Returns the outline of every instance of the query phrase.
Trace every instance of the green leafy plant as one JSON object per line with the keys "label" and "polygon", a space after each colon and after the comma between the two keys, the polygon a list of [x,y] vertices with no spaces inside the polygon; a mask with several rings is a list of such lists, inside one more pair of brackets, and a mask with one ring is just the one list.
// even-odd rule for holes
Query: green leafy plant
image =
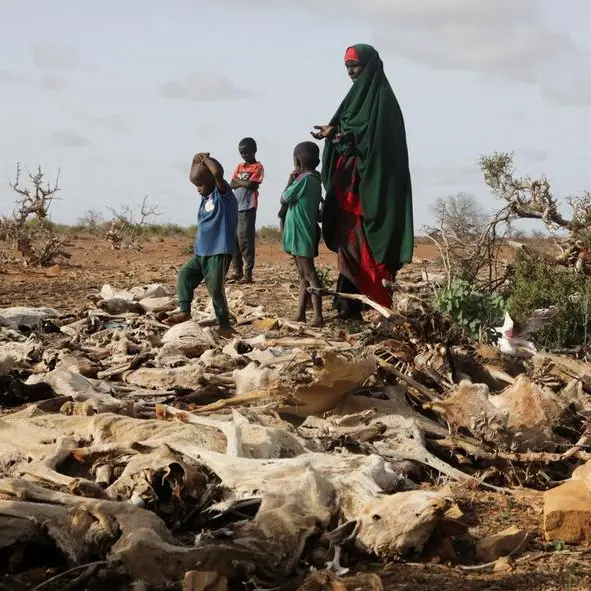
{"label": "green leafy plant", "polygon": [[332,269],[326,266],[324,267],[318,267],[317,272],[318,276],[322,283],[325,289],[332,290],[335,284]]}
{"label": "green leafy plant", "polygon": [[561,540],[555,540],[553,544],[555,551],[559,552],[564,551],[565,547],[565,542]]}
{"label": "green leafy plant", "polygon": [[554,306],[558,311],[554,318],[531,337],[537,346],[552,349],[569,348],[589,344],[591,330],[591,278],[583,273],[577,273],[574,269],[562,267],[542,259],[518,253],[515,262],[513,279],[508,302],[508,311],[517,323],[522,322],[528,318],[534,310]]}
{"label": "green leafy plant", "polygon": [[478,291],[471,283],[461,279],[454,279],[448,287],[444,287],[437,293],[434,304],[439,311],[452,317],[472,338],[482,341],[493,343],[498,339],[499,333],[493,328],[502,324],[505,311],[505,300],[499,293],[486,293]]}

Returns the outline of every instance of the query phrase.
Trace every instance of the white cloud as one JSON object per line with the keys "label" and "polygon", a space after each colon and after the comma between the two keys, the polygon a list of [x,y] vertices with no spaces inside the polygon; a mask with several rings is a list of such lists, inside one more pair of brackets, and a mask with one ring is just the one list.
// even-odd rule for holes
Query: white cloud
{"label": "white cloud", "polygon": [[[544,22],[540,0],[477,0],[419,0],[368,0],[362,6],[356,2],[349,1],[351,11],[355,11],[372,25],[382,49],[390,49],[398,55],[419,62],[428,67],[460,69],[473,69],[480,72],[489,70],[529,80],[531,68],[537,68],[551,60],[577,54],[577,50],[568,35],[554,31],[549,23]],[[325,0],[325,4],[337,4],[337,0]]]}
{"label": "white cloud", "polygon": [[[585,91],[579,81],[582,73],[587,71],[588,55],[574,44],[568,33],[559,32],[546,20],[539,0],[448,0],[405,0],[394,2],[383,0],[372,0],[368,18],[373,27],[381,48],[430,68],[465,70],[509,79],[537,86],[544,97],[554,103],[577,102],[591,102],[591,92]],[[560,84],[560,93],[553,88],[553,78],[560,73],[570,77],[569,82]]]}
{"label": "white cloud", "polygon": [[54,145],[58,146],[67,147],[86,147],[90,145],[90,143],[88,139],[78,134],[72,132],[61,130],[59,130],[54,133],[52,141]]}
{"label": "white cloud", "polygon": [[238,99],[248,97],[251,93],[236,86],[232,80],[226,76],[222,75],[204,72],[194,72],[183,78],[177,79],[162,84],[157,88],[161,97],[191,101],[210,101],[230,99]]}
{"label": "white cloud", "polygon": [[76,49],[72,46],[61,45],[48,41],[43,41],[33,45],[31,49],[35,66],[42,70],[66,70],[89,69],[95,69],[96,66],[83,62]]}
{"label": "white cloud", "polygon": [[[591,84],[587,73],[591,55],[575,44],[568,32],[560,31],[545,17],[542,0],[363,0],[299,0],[292,5],[307,10],[313,6],[330,14],[346,15],[369,25],[375,45],[382,53],[411,61],[428,68],[470,71],[534,85],[548,101],[560,104],[591,104]],[[275,5],[276,0],[258,0],[257,5]],[[235,5],[243,0],[221,0]],[[362,38],[351,42],[363,42]]]}
{"label": "white cloud", "polygon": [[67,79],[62,76],[51,74],[46,74],[42,76],[40,81],[42,86],[47,90],[52,91],[58,91],[62,90],[67,87],[68,84]]}
{"label": "white cloud", "polygon": [[13,85],[18,83],[24,80],[25,76],[21,74],[17,74],[5,69],[0,68],[0,84],[9,85]]}

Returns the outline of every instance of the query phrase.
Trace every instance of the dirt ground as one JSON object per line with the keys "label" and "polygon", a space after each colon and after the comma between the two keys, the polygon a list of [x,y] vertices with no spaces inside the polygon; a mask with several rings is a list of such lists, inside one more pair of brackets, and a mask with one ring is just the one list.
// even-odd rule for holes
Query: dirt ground
{"label": "dirt ground", "polygon": [[[472,533],[478,538],[497,532],[513,525],[531,533],[530,549],[514,562],[512,569],[498,573],[464,572],[458,567],[429,561],[424,557],[420,563],[398,562],[382,567],[367,566],[381,575],[385,590],[401,590],[436,589],[440,591],[529,589],[542,591],[591,589],[591,561],[584,549],[548,545],[544,543],[542,533],[542,493],[511,497],[455,485],[454,493],[462,510],[470,519]],[[71,239],[72,258],[64,264],[46,269],[11,266],[0,273],[0,307],[18,306],[49,306],[68,314],[92,305],[87,296],[98,291],[105,282],[124,288],[158,281],[174,287],[177,271],[190,255],[191,240],[189,236],[154,237],[147,241],[142,252],[127,250],[115,251],[101,237],[79,236]],[[297,280],[289,258],[281,251],[280,244],[258,244],[254,284],[243,288],[252,299],[266,306],[268,312],[289,316],[295,313],[297,293]],[[432,245],[419,243],[415,251],[416,262],[405,270],[405,274],[421,271],[422,261],[434,261],[438,253]],[[317,264],[325,275],[336,279],[335,256],[323,248]],[[459,552],[468,562],[473,547]],[[196,297],[206,297],[201,287]]]}
{"label": "dirt ground", "polygon": [[[190,256],[192,241],[188,236],[155,237],[145,241],[141,252],[128,249],[113,250],[107,242],[91,235],[81,235],[70,240],[68,248],[72,255],[71,259],[60,265],[49,268],[9,266],[0,275],[0,308],[17,305],[54,307],[63,312],[71,312],[88,305],[87,295],[100,289],[103,284],[110,283],[121,287],[149,283],[164,283],[171,287],[175,285],[177,272]],[[286,305],[295,306],[297,294],[297,277],[292,270],[289,257],[282,252],[280,244],[272,243],[257,244],[257,262],[255,272],[255,285],[245,287],[273,312],[284,311]],[[336,257],[322,245],[316,264],[324,274],[329,273],[336,280]],[[415,253],[415,260],[436,260],[437,248],[430,244],[418,244]],[[293,274],[293,290],[288,293],[277,293],[275,288],[279,282],[282,284]],[[205,293],[202,287],[198,289],[197,296]],[[18,256],[10,251],[9,256]]]}

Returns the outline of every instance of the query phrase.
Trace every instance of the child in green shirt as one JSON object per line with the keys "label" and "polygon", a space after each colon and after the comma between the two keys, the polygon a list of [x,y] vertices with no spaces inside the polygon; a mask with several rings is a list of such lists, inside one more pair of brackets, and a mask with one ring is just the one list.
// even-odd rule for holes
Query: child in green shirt
{"label": "child in green shirt", "polygon": [[[281,198],[282,209],[285,213],[283,224],[283,248],[285,252],[292,255],[295,259],[300,278],[300,288],[297,321],[306,322],[306,304],[309,286],[317,288],[323,287],[314,266],[314,259],[318,254],[318,218],[321,199],[322,185],[320,175],[316,169],[320,161],[318,146],[312,142],[304,142],[297,145],[294,151],[294,161],[295,169],[290,176],[287,186]],[[320,294],[311,297],[314,313],[313,326],[322,326],[324,322],[322,312],[322,300]]]}

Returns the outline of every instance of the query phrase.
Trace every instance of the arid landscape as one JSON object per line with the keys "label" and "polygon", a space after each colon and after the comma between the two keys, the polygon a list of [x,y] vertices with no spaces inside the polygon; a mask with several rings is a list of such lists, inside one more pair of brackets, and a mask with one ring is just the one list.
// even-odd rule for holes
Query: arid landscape
{"label": "arid landscape", "polygon": [[[314,328],[294,319],[299,286],[292,260],[282,252],[279,231],[269,226],[258,231],[255,283],[226,283],[234,334],[219,332],[205,288],[197,288],[190,319],[170,327],[165,321],[178,307],[175,284],[178,271],[192,254],[194,230],[152,223],[156,209],[145,198],[138,212],[125,207],[107,222],[91,211],[74,227],[51,223],[49,213],[58,185],[45,183],[43,170],[28,174],[28,188],[17,167],[15,211],[0,220],[0,536],[1,588],[20,590],[292,590],[473,589],[588,589],[590,584],[591,490],[590,238],[586,223],[590,207],[588,195],[570,201],[571,217],[564,217],[546,179],[516,178],[510,154],[496,154],[481,161],[485,179],[503,207],[484,217],[472,197],[461,194],[435,203],[435,224],[416,240],[413,260],[390,283],[392,306],[384,308],[362,295],[364,321],[340,321],[331,306],[336,282],[335,256],[322,245],[316,264],[323,286],[325,327]],[[539,236],[520,235],[512,226],[521,219],[539,220],[547,232]]]}
{"label": "arid landscape", "polygon": [[[568,478],[576,465],[583,465],[575,458],[591,457],[584,446],[563,448],[538,440],[538,449],[528,443],[505,446],[481,442],[480,451],[466,447],[466,441],[473,441],[466,430],[457,440],[444,436],[447,426],[434,438],[433,433],[426,438],[428,454],[433,459],[414,461],[416,451],[406,451],[396,428],[380,445],[376,443],[390,431],[377,438],[364,432],[393,411],[384,411],[382,391],[387,384],[400,384],[407,390],[407,399],[414,408],[420,408],[424,388],[433,395],[443,383],[428,379],[426,372],[407,371],[427,387],[410,380],[392,379],[388,363],[372,377],[374,370],[355,379],[337,397],[342,402],[352,388],[354,397],[370,402],[358,408],[358,412],[332,412],[317,399],[310,404],[320,404],[316,410],[320,422],[318,425],[309,419],[301,423],[308,411],[296,413],[299,417],[285,421],[289,416],[275,406],[282,399],[291,395],[281,388],[266,382],[266,392],[249,402],[242,385],[238,395],[246,398],[238,407],[246,421],[266,431],[275,426],[286,428],[298,442],[306,442],[304,434],[307,423],[320,430],[311,449],[322,450],[337,462],[340,453],[367,454],[403,446],[390,458],[395,469],[404,472],[419,485],[410,487],[417,491],[442,491],[445,512],[432,515],[428,536],[414,549],[411,541],[401,541],[401,552],[382,552],[380,559],[361,547],[351,546],[343,550],[344,563],[350,570],[345,574],[324,571],[317,563],[310,574],[310,564],[315,564],[309,546],[311,540],[318,540],[318,530],[300,530],[297,525],[289,526],[291,532],[295,526],[302,541],[307,540],[303,551],[300,542],[286,538],[279,525],[279,530],[268,532],[269,540],[263,534],[258,534],[231,514],[224,520],[230,542],[241,528],[248,527],[240,536],[264,536],[255,543],[261,544],[251,556],[235,560],[235,567],[229,568],[225,561],[236,551],[231,546],[209,550],[211,556],[204,562],[208,566],[192,569],[181,565],[184,560],[175,554],[179,567],[162,570],[169,572],[160,576],[150,572],[147,563],[167,557],[165,548],[160,543],[144,547],[139,541],[127,541],[128,549],[112,546],[117,551],[100,550],[87,539],[79,543],[89,545],[87,557],[77,559],[83,567],[61,578],[59,575],[76,566],[76,560],[62,547],[53,525],[41,542],[38,534],[20,537],[17,529],[7,531],[9,515],[19,522],[14,508],[29,498],[43,508],[60,506],[64,501],[43,499],[43,493],[24,488],[18,482],[47,487],[46,491],[65,491],[75,499],[100,498],[102,493],[83,488],[98,480],[95,468],[87,475],[64,462],[51,464],[60,476],[52,477],[46,466],[41,470],[21,465],[15,456],[8,464],[5,450],[1,459],[5,480],[0,483],[0,520],[5,520],[1,527],[0,561],[5,575],[0,579],[0,589],[181,589],[182,571],[209,571],[215,574],[210,587],[202,581],[188,587],[188,574],[185,580],[185,589],[238,589],[244,564],[252,564],[250,581],[244,588],[272,588],[273,581],[276,589],[535,589],[548,590],[589,589],[591,568],[586,544],[581,546],[558,539],[545,539],[543,491]],[[62,328],[61,334],[52,330],[20,344],[39,339],[45,352],[41,358],[20,359],[21,369],[12,375],[24,377],[32,373],[55,372],[63,365],[64,355],[56,350],[65,346],[79,360],[71,366],[78,375],[86,375],[91,381],[107,371],[101,381],[113,385],[112,393],[116,397],[131,395],[133,388],[121,388],[127,384],[139,389],[144,405],[133,403],[117,410],[99,398],[41,377],[41,382],[53,385],[50,396],[42,396],[43,400],[20,406],[18,400],[9,400],[14,388],[2,392],[8,404],[3,404],[3,429],[9,437],[10,425],[29,424],[45,430],[50,424],[43,417],[50,421],[62,404],[61,414],[70,415],[72,421],[96,421],[103,412],[105,421],[113,421],[110,438],[106,438],[103,426],[95,434],[95,446],[117,446],[117,416],[137,417],[135,421],[151,421],[150,416],[158,416],[164,427],[169,421],[180,420],[179,429],[193,427],[188,416],[177,416],[173,413],[193,412],[197,426],[202,418],[209,417],[213,431],[218,420],[225,437],[229,436],[222,426],[232,422],[230,409],[216,408],[202,405],[214,403],[217,397],[202,377],[192,388],[179,382],[180,376],[174,378],[170,372],[192,366],[199,359],[193,351],[185,361],[171,364],[166,377],[158,380],[151,395],[148,376],[131,380],[128,369],[139,366],[132,360],[143,354],[130,348],[110,359],[100,354],[101,347],[109,351],[108,319],[128,326],[129,338],[137,342],[138,327],[154,314],[148,313],[148,317],[126,311],[111,309],[104,303],[110,300],[97,301],[97,295],[107,283],[116,289],[161,284],[174,294],[175,274],[187,258],[192,241],[190,234],[150,236],[141,241],[142,250],[113,249],[100,233],[73,232],[66,241],[71,257],[49,267],[7,265],[0,276],[0,307],[54,307],[61,316],[51,320],[55,326],[74,327],[78,320],[98,311],[105,315],[96,317],[104,328],[95,334],[103,334],[100,347],[87,326],[76,338],[70,330]],[[406,342],[408,325],[397,328],[400,315],[388,320],[374,311],[366,312],[368,324],[349,326],[334,319],[329,299],[326,300],[327,326],[321,330],[308,330],[289,321],[296,310],[297,280],[289,259],[281,252],[280,245],[267,236],[259,241],[254,285],[228,285],[232,311],[238,319],[236,340],[247,342],[264,334],[271,344],[286,351],[302,342],[300,349],[315,356],[328,348],[339,351],[344,343],[359,355],[369,352],[381,355],[388,346],[391,355],[397,356],[410,342]],[[400,273],[399,282],[406,286],[421,283],[424,272],[435,275],[440,273],[437,248],[424,239],[417,240],[415,261]],[[261,455],[256,436],[243,431],[242,444],[251,450],[245,457],[292,457],[295,451],[273,452],[273,455]],[[334,256],[323,248],[317,263],[325,280],[329,284],[336,276]],[[123,500],[129,493],[129,485],[117,486],[118,479],[106,490],[107,498]],[[192,347],[201,347],[200,352],[213,346],[215,351],[225,346],[223,340],[203,344],[209,337],[192,335]],[[190,480],[190,457],[198,457],[173,446],[175,458],[184,458],[185,479]],[[497,358],[497,367],[517,375],[515,368],[484,347],[479,355]],[[93,453],[92,440],[83,439],[74,444],[71,454]],[[222,401],[227,401],[235,387],[224,381],[215,382]],[[339,417],[348,416],[351,425],[357,425],[349,435],[338,435]],[[186,520],[191,500],[184,497],[186,491],[179,492],[179,505],[175,508]],[[557,439],[575,443],[585,430],[584,421],[575,420],[576,433]],[[267,549],[275,566],[259,569],[257,553]],[[152,508],[175,531],[169,519],[158,505],[166,502],[157,494]],[[508,538],[500,542],[494,537],[485,551],[478,543],[509,528],[516,528],[499,538]],[[201,288],[196,292],[196,308],[203,311],[208,303],[205,291]],[[218,437],[199,444],[213,452],[222,451]],[[191,547],[187,534],[191,532],[182,528],[176,534],[177,544]],[[302,552],[296,562],[286,568],[283,556],[285,552]],[[63,408],[65,399],[74,401],[70,405],[91,405],[95,410],[69,410]],[[81,426],[74,423],[58,427],[63,432],[60,438],[74,433]],[[410,515],[401,524],[407,533],[396,534],[403,537],[410,535],[413,528]],[[432,326],[434,342],[440,342],[445,326]],[[581,539],[588,539],[588,517],[582,516]],[[210,366],[208,376],[227,371],[222,367]],[[282,549],[279,555],[269,546],[274,538]],[[228,367],[245,367],[225,356]],[[57,354],[62,360],[56,364],[47,362],[50,356]],[[44,462],[33,450],[30,462]],[[426,414],[434,418],[448,416],[440,411]],[[440,472],[437,468],[438,457],[445,462]],[[146,367],[156,367],[148,354]],[[263,504],[256,519],[264,520]],[[58,406],[51,404],[51,398],[58,395]],[[84,368],[84,362],[95,366],[93,371]],[[26,448],[28,435],[23,434],[22,446]],[[499,487],[496,491],[487,488],[487,482]],[[566,406],[561,411],[561,421],[565,419]],[[379,409],[377,419],[373,418],[376,404]],[[538,412],[552,412],[541,405]],[[478,438],[478,430],[472,426],[472,434]],[[126,371],[117,371],[122,361]],[[85,510],[98,515],[89,505]],[[526,412],[518,406],[512,412]],[[110,453],[121,457],[122,450]],[[19,254],[10,251],[9,255],[17,258]],[[65,529],[76,536],[76,529]],[[166,329],[155,329],[161,335]],[[199,527],[196,523],[193,530],[196,534]],[[138,522],[138,529],[147,526]],[[119,443],[125,447],[125,437]],[[333,516],[330,527],[335,528]],[[534,420],[537,430],[539,418]],[[57,576],[54,584],[49,579]],[[350,477],[355,480],[354,469]],[[570,449],[575,451],[563,456]],[[145,569],[145,576],[138,576]],[[27,396],[27,390],[19,394]]]}
{"label": "arid landscape", "polygon": [[[87,295],[107,283],[115,285],[136,285],[162,282],[174,289],[178,270],[189,259],[194,239],[190,232],[163,237],[153,236],[142,242],[142,251],[130,249],[114,250],[102,235],[82,231],[68,238],[68,248],[72,255],[70,259],[53,268],[12,266],[1,275],[0,294],[0,306],[5,307],[17,304],[31,306],[48,306],[72,310],[82,308],[88,304]],[[264,239],[257,244],[257,255],[256,284],[244,288],[253,296],[262,298],[261,301],[272,314],[285,309],[286,301],[290,307],[288,314],[294,314],[297,301],[297,275],[292,271],[289,257],[282,252],[280,241]],[[329,269],[336,280],[336,257],[322,245],[316,267]],[[435,260],[438,256],[436,247],[422,239],[416,249],[416,259]],[[277,297],[277,285],[285,285],[287,300]],[[292,279],[291,290],[287,290],[285,279]],[[18,252],[11,252],[11,256],[18,257]],[[203,288],[197,295],[206,294]]]}
{"label": "arid landscape", "polygon": [[[152,237],[142,244],[143,248],[141,252],[132,249],[114,250],[102,236],[81,232],[79,236],[70,238],[72,258],[58,267],[24,269],[20,267],[9,269],[1,276],[0,295],[0,305],[6,307],[11,305],[48,306],[74,310],[88,305],[87,294],[100,289],[107,282],[118,286],[163,283],[174,289],[178,270],[189,258],[194,238],[188,233],[161,238]],[[257,284],[246,288],[253,294],[263,298],[265,306],[277,306],[275,310],[283,307],[286,303],[273,296],[274,284],[273,271],[279,263],[283,278],[289,270],[289,259],[281,250],[280,242],[259,244],[257,254]],[[333,256],[324,249],[318,262],[321,267],[334,263]],[[289,296],[290,305],[296,303],[297,290]],[[199,295],[207,293],[200,290]],[[433,248],[428,248],[432,255]]]}
{"label": "arid landscape", "polygon": [[[2,4],[0,238],[0,591],[591,591],[591,187],[587,164],[591,111],[589,3],[522,0],[217,1],[130,3],[19,0]],[[224,277],[225,264],[235,249],[242,253],[244,266]],[[257,259],[251,277],[253,241]]]}

